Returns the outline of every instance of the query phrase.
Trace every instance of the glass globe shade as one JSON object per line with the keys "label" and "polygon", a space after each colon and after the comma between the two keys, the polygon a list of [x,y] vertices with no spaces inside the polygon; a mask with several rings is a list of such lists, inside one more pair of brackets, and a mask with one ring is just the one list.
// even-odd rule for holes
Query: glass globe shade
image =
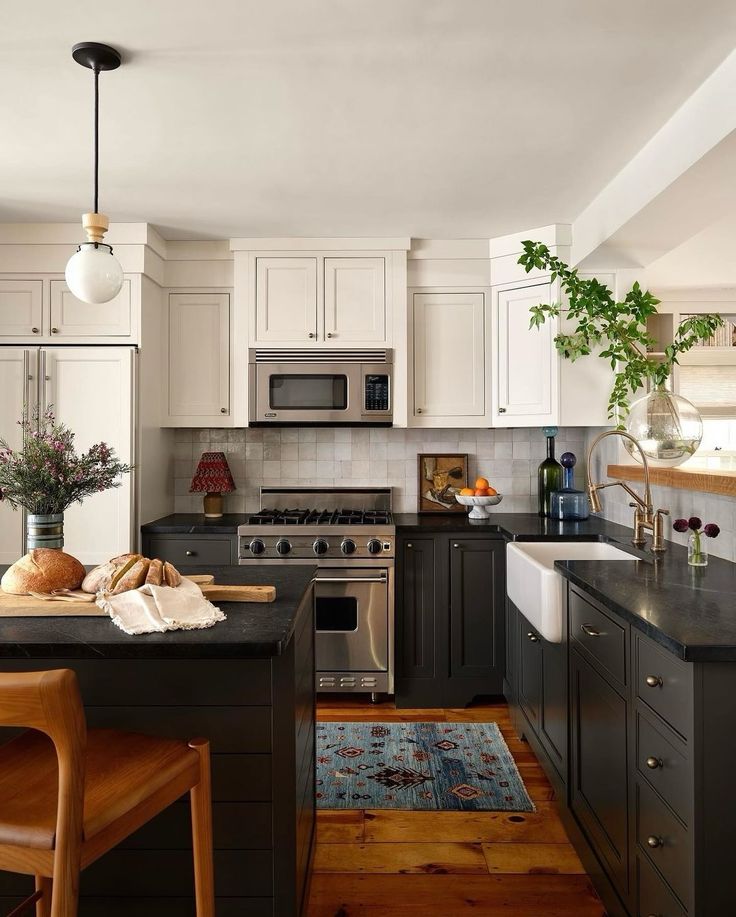
{"label": "glass globe shade", "polygon": [[[697,450],[703,437],[703,425],[701,416],[697,409],[690,401],[660,386],[632,404],[626,423],[626,430],[639,442],[648,460],[653,464],[662,467],[674,467],[688,460]],[[625,448],[634,459],[641,462],[641,456],[633,444],[625,440]]]}
{"label": "glass globe shade", "polygon": [[121,266],[113,255],[111,246],[103,243],[96,243],[87,242],[80,245],[78,251],[72,256],[67,264],[65,272],[66,281],[71,291],[78,299],[91,304],[99,304],[107,302],[114,298],[121,290],[123,281],[123,272]]}

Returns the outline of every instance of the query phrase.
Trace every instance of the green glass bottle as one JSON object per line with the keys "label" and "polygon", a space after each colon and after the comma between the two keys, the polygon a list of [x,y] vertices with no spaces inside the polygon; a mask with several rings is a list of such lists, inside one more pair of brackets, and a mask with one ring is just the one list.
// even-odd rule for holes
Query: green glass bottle
{"label": "green glass bottle", "polygon": [[558,432],[558,428],[553,426],[541,428],[547,440],[547,456],[538,467],[538,508],[539,516],[544,517],[550,516],[551,504],[550,499],[553,492],[561,489],[562,485],[563,469],[559,462],[555,458],[555,437]]}

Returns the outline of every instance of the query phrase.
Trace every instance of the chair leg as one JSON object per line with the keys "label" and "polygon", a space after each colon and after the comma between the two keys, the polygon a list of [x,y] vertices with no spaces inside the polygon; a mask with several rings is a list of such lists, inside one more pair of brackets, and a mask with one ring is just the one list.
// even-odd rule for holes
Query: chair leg
{"label": "chair leg", "polygon": [[215,917],[212,814],[211,799],[211,779],[209,742],[204,739],[194,739],[188,744],[199,754],[200,768],[200,782],[190,790],[195,884],[196,912],[197,917]]}
{"label": "chair leg", "polygon": [[42,893],[41,898],[36,903],[36,917],[50,917],[51,911],[52,885],[52,879],[44,876],[35,876],[35,889]]}

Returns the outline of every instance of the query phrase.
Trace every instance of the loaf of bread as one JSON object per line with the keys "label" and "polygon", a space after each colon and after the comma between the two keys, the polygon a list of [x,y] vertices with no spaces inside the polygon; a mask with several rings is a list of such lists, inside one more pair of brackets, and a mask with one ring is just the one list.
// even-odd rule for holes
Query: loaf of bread
{"label": "loaf of bread", "polygon": [[152,559],[148,571],[145,582],[146,585],[150,585],[161,586],[163,583],[163,562],[159,559]]}
{"label": "loaf of bread", "polygon": [[112,559],[106,563],[96,567],[86,575],[82,583],[83,591],[96,594],[101,591],[108,591],[111,587],[113,581],[118,573],[127,565],[132,566],[132,562],[141,558],[141,554],[125,554]]}
{"label": "loaf of bread", "polygon": [[180,573],[173,565],[168,562],[163,562],[163,576],[165,585],[172,587],[177,587],[181,584],[182,578]]}
{"label": "loaf of bread", "polygon": [[104,592],[115,595],[146,585],[177,587],[183,579],[174,566],[159,559],[150,559],[138,554],[123,554],[91,570],[84,578],[82,589],[87,592],[94,593]]}
{"label": "loaf of bread", "polygon": [[32,550],[7,569],[0,582],[0,587],[5,592],[18,595],[24,595],[32,592],[49,593],[57,589],[78,589],[85,576],[85,571],[81,562],[71,555],[55,549],[39,548]]}

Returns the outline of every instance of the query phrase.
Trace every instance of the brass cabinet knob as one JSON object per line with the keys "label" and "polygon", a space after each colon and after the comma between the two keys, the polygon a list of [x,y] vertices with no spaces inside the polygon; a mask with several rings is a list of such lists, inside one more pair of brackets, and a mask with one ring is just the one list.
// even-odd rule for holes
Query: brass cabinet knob
{"label": "brass cabinet knob", "polygon": [[460,544],[458,543],[453,543],[453,547],[454,549],[458,549],[460,548]]}
{"label": "brass cabinet knob", "polygon": [[646,760],[646,766],[650,769],[655,770],[663,767],[663,763],[662,759],[653,756],[649,756]]}
{"label": "brass cabinet knob", "polygon": [[498,412],[499,414],[503,414],[506,413],[507,409],[504,407],[499,407]]}
{"label": "brass cabinet knob", "polygon": [[647,836],[646,844],[652,849],[656,849],[662,847],[664,842],[662,838],[654,835]]}
{"label": "brass cabinet knob", "polygon": [[527,636],[530,641],[535,643],[539,641],[539,637],[535,634],[532,632],[528,632]]}
{"label": "brass cabinet knob", "polygon": [[315,333],[313,332],[309,332],[308,335],[309,338],[312,339],[316,337]]}
{"label": "brass cabinet knob", "polygon": [[326,335],[326,336],[328,339],[333,337],[334,336],[332,332],[328,332]]}
{"label": "brass cabinet knob", "polygon": [[32,333],[37,334],[39,333],[39,328],[37,327],[32,327]]}
{"label": "brass cabinet knob", "polygon": [[417,414],[421,414],[422,413],[422,409],[420,408],[416,408],[416,412]]}
{"label": "brass cabinet knob", "polygon": [[411,549],[413,548],[413,544],[411,543],[407,543],[406,545],[407,549]]}
{"label": "brass cabinet knob", "polygon": [[57,334],[58,332],[58,328],[54,327],[51,328],[51,333],[53,334]]}
{"label": "brass cabinet knob", "polygon": [[227,414],[228,412],[227,408],[224,407],[220,409],[220,412],[223,414]]}
{"label": "brass cabinet knob", "polygon": [[661,676],[655,675],[648,675],[645,680],[648,687],[660,687],[664,684]]}
{"label": "brass cabinet knob", "polygon": [[192,556],[196,556],[197,551],[187,550],[186,549],[185,555],[190,557]]}
{"label": "brass cabinet knob", "polygon": [[581,631],[590,637],[596,637],[601,636],[601,632],[592,627],[590,624],[583,623],[581,626]]}

